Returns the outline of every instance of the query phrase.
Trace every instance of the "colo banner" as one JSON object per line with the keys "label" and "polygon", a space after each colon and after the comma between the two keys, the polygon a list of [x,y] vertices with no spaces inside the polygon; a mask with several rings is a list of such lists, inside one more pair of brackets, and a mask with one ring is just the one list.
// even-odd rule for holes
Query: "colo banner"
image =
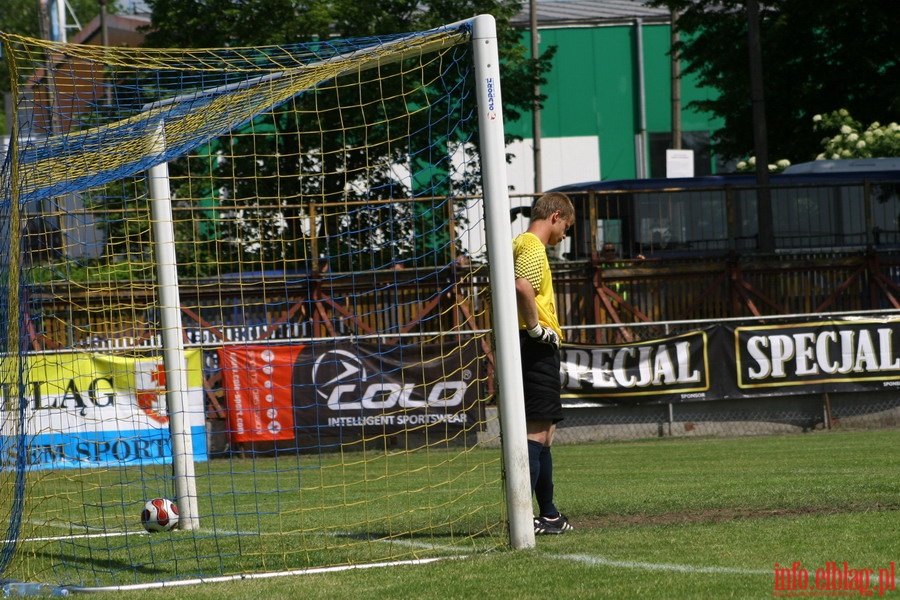
{"label": "colo banner", "polygon": [[686,401],[735,399],[834,392],[895,392],[900,386],[900,319],[848,319],[741,326],[716,325],[703,330],[673,337],[612,346],[564,345],[561,375],[564,402],[571,405],[585,402],[614,404],[625,403],[666,403]]}
{"label": "colo banner", "polygon": [[[219,352],[227,383],[226,394],[233,441],[273,441],[310,436],[352,436],[379,435],[437,428],[446,433],[458,432],[478,422],[480,369],[481,358],[475,338],[460,345],[381,345],[373,343],[332,342],[314,342],[307,345],[223,347]],[[292,406],[293,416],[285,413]]]}
{"label": "colo banner", "polygon": [[[25,361],[26,382],[25,434],[27,438],[27,463],[29,469],[88,467],[135,464],[163,464],[171,462],[172,454],[165,394],[165,371],[160,357],[134,358],[85,353],[30,355]],[[188,422],[190,426],[194,460],[207,460],[201,352],[197,350],[186,351]],[[8,440],[15,434],[14,421],[7,412],[3,419],[3,437]],[[7,410],[9,399],[4,397],[1,410]],[[3,447],[15,446],[4,441]]]}

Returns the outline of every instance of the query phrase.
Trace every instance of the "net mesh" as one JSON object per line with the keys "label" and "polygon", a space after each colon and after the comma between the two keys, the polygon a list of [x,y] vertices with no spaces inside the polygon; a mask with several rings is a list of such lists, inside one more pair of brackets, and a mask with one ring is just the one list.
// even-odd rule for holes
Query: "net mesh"
{"label": "net mesh", "polygon": [[[166,50],[65,45],[0,33],[14,86],[15,132],[2,169],[3,366],[2,515],[8,525],[2,556],[5,578],[49,581],[89,588],[454,554],[504,545],[500,457],[487,406],[492,394],[476,127],[477,114],[468,23],[414,34],[257,48]],[[167,394],[160,272],[177,269],[188,436],[193,446],[198,527],[148,535],[140,520],[146,500],[175,497],[171,424]],[[155,222],[150,168],[167,163],[172,223]],[[158,264],[159,231],[173,232],[176,265]]]}

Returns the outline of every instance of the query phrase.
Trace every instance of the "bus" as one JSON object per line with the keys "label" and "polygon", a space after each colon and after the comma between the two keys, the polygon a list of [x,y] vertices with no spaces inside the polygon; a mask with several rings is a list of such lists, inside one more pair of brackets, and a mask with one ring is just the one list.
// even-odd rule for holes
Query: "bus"
{"label": "bus", "polygon": [[[734,174],[699,177],[585,182],[563,186],[553,189],[568,194],[575,205],[577,217],[564,258],[570,260],[596,259],[602,255],[624,258],[717,255],[758,252],[760,226],[772,232],[776,252],[831,251],[850,251],[869,247],[884,248],[900,246],[900,159],[872,159],[868,160],[817,161],[793,166],[778,174],[771,174],[768,186],[762,188],[753,174]],[[757,206],[760,190],[768,190],[772,207],[772,222],[760,225]]]}

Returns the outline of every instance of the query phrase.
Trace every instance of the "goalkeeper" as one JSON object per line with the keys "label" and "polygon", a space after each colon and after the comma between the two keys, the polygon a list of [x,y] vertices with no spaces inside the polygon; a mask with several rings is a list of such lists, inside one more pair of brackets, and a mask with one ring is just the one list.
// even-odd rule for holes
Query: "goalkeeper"
{"label": "goalkeeper", "polygon": [[554,503],[553,467],[551,449],[556,423],[562,420],[559,353],[562,333],[557,316],[551,273],[546,248],[562,242],[575,217],[574,208],[569,198],[562,193],[548,193],[540,197],[532,208],[529,229],[513,240],[514,268],[524,384],[524,401],[526,420],[531,487],[539,509],[534,525],[536,535],[561,534],[573,529],[565,516],[560,513]]}

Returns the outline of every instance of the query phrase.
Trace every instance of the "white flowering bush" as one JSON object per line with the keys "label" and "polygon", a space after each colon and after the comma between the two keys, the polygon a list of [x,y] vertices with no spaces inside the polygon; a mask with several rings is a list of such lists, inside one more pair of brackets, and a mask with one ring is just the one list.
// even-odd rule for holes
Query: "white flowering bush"
{"label": "white flowering bush", "polygon": [[[755,172],[756,168],[756,157],[748,157],[750,158],[738,162],[735,169],[739,172]],[[780,173],[790,166],[790,161],[786,159],[782,159],[768,165],[768,171],[772,173]]]}
{"label": "white flowering bush", "polygon": [[[900,126],[895,121],[885,126],[876,121],[864,129],[861,123],[854,119],[845,108],[826,114],[817,114],[812,117],[814,131],[828,134],[821,140],[824,150],[816,156],[816,160],[828,160],[883,157],[900,157]],[[755,172],[756,166],[755,156],[737,163],[736,168],[737,172]],[[784,171],[791,163],[787,160],[783,159],[768,165],[769,172],[776,173]]]}
{"label": "white flowering bush", "polygon": [[884,126],[876,121],[864,129],[861,123],[855,120],[846,109],[841,109],[828,114],[813,116],[814,130],[829,134],[821,140],[825,150],[817,156],[816,160],[886,157],[900,157],[900,125],[894,122]]}

